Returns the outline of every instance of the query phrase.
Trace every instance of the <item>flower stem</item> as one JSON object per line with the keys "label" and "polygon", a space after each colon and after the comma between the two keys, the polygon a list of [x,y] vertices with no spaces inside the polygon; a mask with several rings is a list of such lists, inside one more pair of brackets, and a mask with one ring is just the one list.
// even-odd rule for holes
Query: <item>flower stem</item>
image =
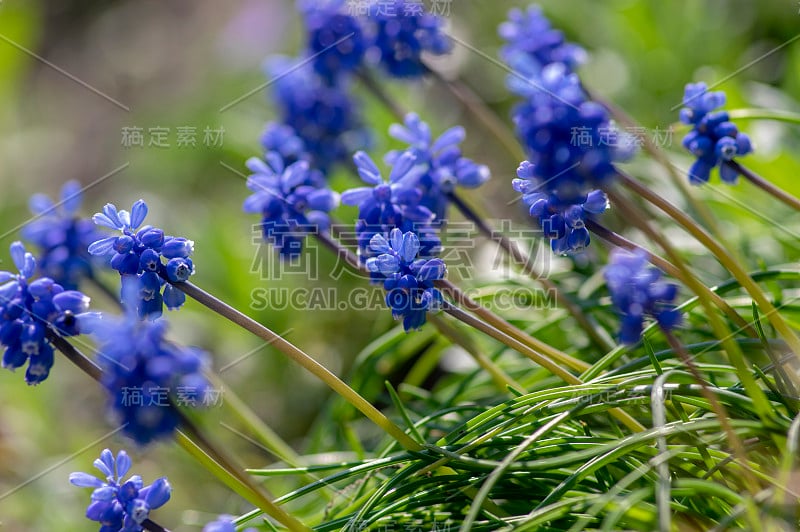
{"label": "flower stem", "polygon": [[474,223],[481,233],[487,238],[497,243],[512,260],[515,264],[519,265],[525,274],[538,283],[546,290],[554,294],[556,300],[576,321],[594,343],[603,350],[607,351],[613,348],[613,344],[606,335],[602,334],[598,325],[593,323],[577,304],[561,291],[558,286],[534,268],[531,262],[508,237],[493,231],[477,213],[458,196],[450,193],[450,198],[453,203],[466,218]]}
{"label": "flower stem", "polygon": [[753,280],[739,263],[732,258],[730,254],[701,227],[696,224],[691,218],[660,195],[654,193],[636,180],[623,172],[617,171],[618,175],[624,186],[644,198],[664,212],[680,224],[687,232],[693,236],[712,252],[720,263],[731,272],[734,277],[750,295],[776,330],[786,342],[795,355],[800,357],[800,339],[789,326],[758,285]]}
{"label": "flower stem", "polygon": [[150,532],[170,532],[170,531],[152,520],[148,518],[141,522],[142,528]]}
{"label": "flower stem", "polygon": [[[595,220],[587,219],[585,222],[587,229],[608,243],[629,250],[640,250],[645,253],[650,263],[687,285],[684,273],[667,260],[607,228]],[[712,300],[733,322],[750,336],[754,338],[758,337],[757,333],[746,320],[739,315],[723,298],[702,284],[702,288]]]}
{"label": "flower stem", "polygon": [[422,448],[415,441],[364,398],[326,368],[306,353],[271,330],[205,291],[190,282],[173,282],[171,284],[211,310],[217,313],[274,346],[285,355],[303,367],[322,381],[379,427],[391,436],[407,450],[418,450]]}
{"label": "flower stem", "polygon": [[730,168],[735,170],[752,184],[766,192],[793,209],[800,211],[800,199],[792,195],[768,181],[761,176],[745,167],[735,161],[728,161],[724,163]]}
{"label": "flower stem", "polygon": [[402,108],[384,89],[375,79],[371,72],[365,69],[361,69],[356,73],[359,80],[394,117],[397,120],[402,123],[404,120],[406,112]]}
{"label": "flower stem", "polygon": [[790,112],[781,110],[775,110],[752,108],[745,108],[727,111],[731,120],[751,119],[758,120],[760,119],[781,121],[797,125],[800,125],[800,114]]}

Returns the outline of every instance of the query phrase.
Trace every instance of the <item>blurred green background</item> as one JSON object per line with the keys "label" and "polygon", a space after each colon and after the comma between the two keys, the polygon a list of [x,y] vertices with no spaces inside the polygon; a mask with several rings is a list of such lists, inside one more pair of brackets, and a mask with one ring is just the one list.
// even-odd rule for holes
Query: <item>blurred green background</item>
{"label": "blurred green background", "polygon": [[[29,217],[26,198],[37,191],[56,196],[62,183],[73,178],[89,186],[83,206],[87,216],[109,201],[125,208],[140,197],[150,204],[149,223],[195,240],[196,283],[241,309],[251,308],[251,292],[267,282],[254,265],[272,263],[270,250],[258,244],[252,218],[242,213],[244,160],[259,153],[258,134],[273,115],[265,93],[261,62],[271,54],[297,54],[302,45],[302,23],[292,2],[272,0],[190,1],[1,0],[0,15],[0,256],[8,266],[7,246],[19,235],[15,228]],[[590,61],[580,70],[585,83],[629,112],[646,127],[665,129],[675,122],[684,84],[689,81],[722,82],[730,107],[764,107],[800,111],[800,40],[800,4],[791,0],[684,0],[669,2],[625,0],[553,0],[540,3],[555,25],[590,52]],[[218,513],[239,513],[249,508],[169,442],[139,451],[119,436],[105,437],[113,427],[106,419],[103,393],[84,376],[59,357],[50,378],[36,389],[26,387],[21,374],[0,373],[0,529],[17,531],[92,530],[95,526],[82,517],[90,493],[69,486],[68,472],[89,469],[103,447],[130,449],[135,470],[148,481],[167,474],[175,489],[172,501],[153,516],[174,530],[195,530]],[[223,379],[240,393],[263,418],[298,449],[304,449],[309,433],[327,423],[326,390],[267,346],[223,371]],[[250,314],[304,348],[339,375],[346,374],[355,356],[368,342],[393,327],[389,312],[249,309]],[[799,216],[746,186],[721,188],[717,185],[693,192],[727,219],[726,232],[752,260],[774,265],[797,260]],[[438,84],[427,81],[416,84],[390,83],[390,93],[441,131],[460,122],[467,127],[466,155],[489,165],[494,177],[483,192],[469,195],[495,217],[508,216],[506,204],[515,196],[509,185],[518,162]],[[218,370],[258,348],[261,343],[190,301],[181,312],[168,315],[173,339],[210,350]],[[800,136],[798,129],[772,122],[747,121],[739,127],[753,136],[757,152],[747,163],[788,190],[800,195]],[[455,0],[447,3],[449,32],[495,59],[500,43],[495,30],[509,8],[526,6],[524,2]],[[504,70],[458,43],[451,56],[433,61],[447,76],[462,78],[505,119],[513,100],[504,88]],[[223,407],[208,411],[206,427],[253,468],[271,462],[263,451],[218,423],[229,419]],[[393,119],[360,88],[365,120],[376,130],[375,159],[388,147],[384,132]],[[662,170],[641,157],[631,165],[634,172],[674,196]],[[124,147],[123,128],[143,128],[145,147]],[[691,162],[680,150],[680,133],[674,133],[671,158],[684,170]],[[270,286],[291,288],[308,282],[301,274],[270,280]],[[353,278],[338,283],[322,274],[316,284],[344,289],[364,285]],[[178,128],[195,128],[196,146],[178,146]],[[151,146],[150,128],[168,128],[165,147]],[[206,146],[204,129],[225,131],[217,146]],[[344,171],[333,180],[339,190],[356,184]],[[706,271],[710,283],[721,280],[720,271],[710,259]],[[324,250],[319,249],[322,273],[334,263]],[[97,308],[112,308],[102,294],[92,293]],[[340,440],[328,435],[321,440],[334,445]]]}

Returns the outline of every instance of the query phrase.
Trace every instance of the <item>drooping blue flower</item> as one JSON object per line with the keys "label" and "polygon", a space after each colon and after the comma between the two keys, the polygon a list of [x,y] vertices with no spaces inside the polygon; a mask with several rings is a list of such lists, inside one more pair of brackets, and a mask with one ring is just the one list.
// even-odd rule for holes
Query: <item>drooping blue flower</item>
{"label": "drooping blue flower", "polygon": [[32,386],[46,380],[54,363],[54,351],[46,333],[50,327],[62,336],[72,336],[80,333],[77,318],[88,310],[89,298],[78,291],[66,290],[51,279],[45,277],[30,281],[36,267],[36,262],[32,254],[27,252],[21,242],[15,242],[10,246],[11,258],[19,273],[0,271],[0,342],[5,348],[2,363],[2,367],[13,370],[28,364],[25,377],[26,382]]}
{"label": "drooping blue flower", "polygon": [[42,275],[52,279],[67,290],[76,290],[82,278],[91,277],[93,273],[93,261],[87,250],[88,246],[102,236],[90,220],[77,217],[82,195],[80,183],[71,180],[62,187],[58,204],[45,195],[39,193],[31,197],[29,204],[30,210],[35,216],[34,220],[23,227],[21,231],[23,238],[36,245],[39,249],[37,264]]}
{"label": "drooping blue flower", "polygon": [[582,251],[590,244],[590,235],[584,224],[587,218],[601,214],[608,208],[608,200],[604,192],[598,190],[590,191],[580,203],[567,203],[560,201],[556,195],[544,192],[548,187],[537,178],[533,165],[527,161],[523,161],[517,170],[518,177],[511,182],[514,190],[522,194],[523,202],[529,206],[529,213],[538,223],[542,229],[544,237],[550,239],[553,251],[558,254],[574,254]]}
{"label": "drooping blue flower", "polygon": [[672,330],[681,323],[681,312],[675,308],[674,302],[677,296],[678,286],[661,280],[662,274],[657,268],[649,266],[646,254],[642,251],[631,252],[621,249],[615,249],[612,253],[604,274],[613,304],[622,317],[621,331],[619,336],[622,343],[633,344],[641,339],[645,318],[654,318],[663,329]]}
{"label": "drooping blue flower", "polygon": [[445,263],[439,258],[429,259],[419,258],[420,238],[413,232],[409,231],[404,233],[399,229],[394,228],[389,234],[388,241],[382,234],[377,234],[371,238],[370,247],[376,255],[366,261],[367,268],[372,272],[378,273],[385,278],[384,288],[387,292],[385,301],[390,308],[395,319],[402,319],[405,331],[418,329],[425,323],[427,313],[439,310],[443,302],[442,294],[434,285],[434,281],[444,278],[446,271]]}
{"label": "drooping blue flower", "polygon": [[427,71],[421,59],[423,52],[441,56],[450,51],[452,44],[443,31],[444,19],[425,11],[424,3],[407,0],[380,0],[372,3],[369,7],[369,21],[371,22],[372,50],[368,55],[372,54],[377,62],[391,75],[400,78],[413,78],[421,76]]}
{"label": "drooping blue flower", "polygon": [[[418,177],[416,185],[422,194],[419,204],[427,208],[436,215],[436,221],[446,220],[447,210],[450,200],[449,195],[456,191],[456,187],[477,188],[491,177],[487,166],[478,164],[468,158],[462,156],[459,144],[465,139],[465,132],[462,126],[456,126],[447,130],[434,140],[429,126],[414,113],[408,113],[404,120],[404,124],[391,124],[389,134],[394,138],[408,144],[407,151],[415,156],[415,173]],[[386,154],[385,161],[389,164],[393,164],[406,152],[394,150]]]}
{"label": "drooping blue flower", "polygon": [[245,212],[261,215],[264,238],[278,250],[283,258],[291,258],[300,255],[303,240],[308,233],[315,233],[327,230],[330,220],[327,213],[338,205],[338,195],[329,189],[321,172],[310,169],[307,161],[298,161],[284,167],[284,160],[277,152],[269,152],[264,160],[253,158],[247,161],[248,168],[254,172],[247,180],[247,185],[254,193],[245,200],[243,207]]}
{"label": "drooping blue flower", "polygon": [[90,316],[80,322],[83,330],[95,336],[98,342],[98,362],[103,370],[102,383],[109,395],[109,407],[124,433],[140,444],[147,444],[154,440],[171,436],[180,421],[175,405],[196,406],[208,403],[207,397],[212,390],[203,373],[208,358],[206,353],[196,348],[180,346],[166,339],[167,322],[163,319],[152,321],[140,321],[132,311],[122,316]]}
{"label": "drooping blue flower", "polygon": [[94,489],[86,514],[87,519],[101,523],[100,532],[142,532],[142,523],[149,518],[151,511],[160,508],[170,499],[172,489],[166,477],[162,477],[145,487],[142,478],[138,475],[133,475],[123,482],[132,464],[127,452],[121,449],[115,458],[109,449],[105,449],[93,465],[105,476],[104,481],[89,473],[79,472],[70,473],[69,482],[77,487]]}
{"label": "drooping blue flower", "polygon": [[548,19],[544,16],[540,7],[536,5],[531,5],[524,11],[517,8],[509,10],[508,19],[499,26],[498,33],[507,43],[501,50],[501,55],[507,62],[511,62],[515,56],[524,55],[535,61],[539,69],[543,68],[552,63],[562,63],[571,71],[586,60],[586,52],[579,46],[566,41],[562,32],[552,28]]}
{"label": "drooping blue flower", "polygon": [[90,254],[98,256],[111,256],[110,266],[121,274],[123,285],[135,282],[138,286],[138,292],[122,290],[123,294],[133,295],[135,300],[125,304],[134,304],[140,316],[154,319],[161,315],[165,304],[169,310],[180,308],[185,301],[185,295],[163,279],[166,278],[173,282],[187,281],[194,272],[194,266],[190,256],[193,251],[193,241],[180,237],[165,236],[163,230],[148,225],[142,226],[148,211],[146,203],[139,199],[129,212],[117,209],[114,204],[106,204],[101,213],[96,213],[93,217],[95,224],[119,231],[122,235],[103,238],[92,243],[88,249]]}
{"label": "drooping blue flower", "polygon": [[352,97],[346,79],[330,86],[317,75],[312,66],[302,61],[283,58],[275,58],[267,64],[267,73],[274,81],[272,94],[282,123],[292,128],[294,134],[303,141],[311,167],[327,173],[334,164],[346,161],[350,154],[368,144],[369,136],[361,120],[357,103]]}
{"label": "drooping blue flower", "polygon": [[691,125],[692,129],[683,139],[683,146],[698,158],[689,170],[690,183],[697,185],[709,182],[711,170],[715,167],[719,168],[720,176],[725,183],[735,184],[738,178],[738,171],[724,163],[731,161],[736,157],[745,155],[752,152],[751,141],[745,133],[739,132],[737,126],[731,121],[728,113],[724,111],[713,111],[725,104],[725,93],[721,91],[709,92],[706,83],[686,84],[683,102],[685,106],[680,112],[680,122]]}
{"label": "drooping blue flower", "polygon": [[308,52],[316,72],[330,84],[337,82],[343,74],[351,73],[361,65],[368,44],[365,37],[361,21],[345,12],[345,0],[301,0],[299,6],[304,17],[307,30],[307,42]]}
{"label": "drooping blue flower", "polygon": [[[395,158],[388,180],[384,180],[379,169],[373,160],[364,152],[359,151],[353,157],[360,177],[368,186],[351,189],[342,193],[341,200],[344,205],[358,206],[358,220],[356,226],[356,237],[358,242],[360,259],[364,262],[375,253],[370,246],[371,239],[377,234],[387,235],[392,229],[399,228],[402,232],[415,231],[421,240],[421,257],[430,258],[439,253],[441,242],[431,224],[435,216],[428,208],[420,204],[422,192],[416,185],[420,173],[415,171],[416,156],[408,150]],[[374,272],[373,280],[383,280],[378,272]]]}
{"label": "drooping blue flower", "polygon": [[[237,532],[234,522],[234,517],[230,515],[220,515],[218,519],[205,525],[202,532]],[[242,532],[255,532],[256,528],[247,528]]]}

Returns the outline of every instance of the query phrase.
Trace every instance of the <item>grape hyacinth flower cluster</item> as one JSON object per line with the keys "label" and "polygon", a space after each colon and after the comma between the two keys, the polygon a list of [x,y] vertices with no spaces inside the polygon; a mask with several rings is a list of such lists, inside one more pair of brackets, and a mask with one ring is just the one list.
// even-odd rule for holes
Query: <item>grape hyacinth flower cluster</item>
{"label": "grape hyacinth flower cluster", "polygon": [[105,449],[93,464],[105,477],[104,481],[89,473],[75,472],[69,475],[70,484],[83,488],[93,488],[91,502],[86,511],[86,518],[101,523],[100,532],[142,532],[142,523],[149,518],[150,512],[161,507],[170,499],[172,489],[166,477],[162,477],[145,487],[142,478],[138,475],[133,475],[123,482],[133,463],[125,450],[120,450],[115,459],[110,449]]}
{"label": "grape hyacinth flower cluster", "polygon": [[608,200],[605,193],[599,190],[595,190],[587,194],[583,202],[561,202],[556,195],[545,193],[535,175],[535,170],[531,162],[525,161],[516,169],[518,177],[511,182],[514,190],[520,193],[525,204],[529,206],[529,213],[540,225],[544,237],[550,239],[552,250],[559,255],[581,252],[590,244],[590,235],[585,225],[586,219],[604,213],[608,207]]}
{"label": "grape hyacinth flower cluster", "polygon": [[80,184],[75,181],[68,181],[62,188],[58,204],[44,194],[37,194],[31,197],[29,207],[35,218],[21,230],[23,238],[38,247],[40,252],[37,263],[41,275],[52,279],[67,290],[74,290],[78,288],[80,281],[93,275],[93,259],[86,249],[90,244],[102,237],[91,220],[79,218],[77,214],[81,204],[82,196]]}
{"label": "grape hyacinth flower cluster", "polygon": [[10,247],[10,254],[18,273],[0,271],[0,342],[5,348],[2,363],[3,368],[14,370],[28,364],[25,376],[26,382],[31,385],[38,384],[47,378],[54,363],[54,350],[47,336],[48,329],[53,328],[62,336],[71,336],[79,334],[78,318],[88,311],[89,298],[79,291],[67,290],[46,276],[30,282],[36,267],[36,262],[32,254],[27,252],[22,243],[14,242]]}
{"label": "grape hyacinth flower cluster", "polygon": [[365,264],[370,271],[378,273],[385,278],[383,286],[387,293],[385,300],[395,319],[402,319],[404,329],[408,331],[418,329],[425,323],[427,313],[439,310],[443,303],[442,293],[434,286],[434,281],[444,278],[446,271],[445,263],[439,258],[430,259],[418,258],[421,246],[417,235],[410,231],[404,233],[395,227],[389,234],[388,241],[381,233],[371,237],[370,248],[378,255],[368,259]]}
{"label": "grape hyacinth flower cluster", "polygon": [[302,249],[302,241],[306,234],[324,231],[329,227],[330,220],[327,213],[338,205],[338,195],[327,187],[324,177],[320,171],[310,169],[307,161],[298,161],[284,168],[283,158],[275,152],[269,152],[265,161],[257,158],[248,159],[247,166],[255,173],[248,178],[247,185],[254,193],[245,200],[243,207],[244,212],[260,214],[262,218],[261,227],[265,240],[272,244],[282,257],[289,258],[298,256]]}
{"label": "grape hyacinth flower cluster", "polygon": [[425,11],[424,5],[420,2],[400,0],[374,2],[370,5],[368,16],[369,31],[372,36],[372,51],[375,55],[375,59],[390,76],[401,78],[414,78],[422,76],[426,71],[422,58],[423,51],[435,55],[442,55],[448,53],[452,47],[450,40],[443,32],[443,19]]}
{"label": "grape hyacinth flower cluster", "polygon": [[[636,145],[627,135],[616,130],[605,107],[589,99],[573,69],[583,58],[583,50],[565,42],[561,33],[551,29],[549,23],[537,7],[523,13],[515,9],[509,13],[510,20],[500,26],[500,33],[508,42],[501,53],[515,73],[508,77],[508,88],[524,99],[512,109],[512,117],[518,134],[530,158],[520,165],[513,187],[524,195],[532,216],[537,219],[556,253],[567,254],[582,251],[589,243],[588,233],[583,226],[583,216],[599,214],[608,206],[603,195],[598,190],[610,184],[616,175],[613,163],[630,158]],[[534,30],[534,34],[526,39],[526,32]]]}
{"label": "grape hyacinth flower cluster", "polygon": [[656,268],[649,266],[646,254],[642,251],[632,252],[616,248],[612,253],[604,274],[613,304],[622,316],[622,323],[619,337],[621,342],[627,344],[634,344],[641,338],[645,318],[648,317],[656,320],[661,328],[668,331],[678,326],[681,321],[681,312],[674,307],[678,286],[661,280],[662,272]]}
{"label": "grape hyacinth flower cluster", "polygon": [[[356,224],[356,231],[360,260],[364,263],[376,254],[371,245],[372,238],[376,235],[386,235],[395,228],[403,232],[412,231],[417,234],[421,244],[420,253],[421,258],[432,258],[440,252],[441,242],[432,224],[435,217],[431,210],[420,204],[423,192],[416,186],[419,175],[415,170],[416,155],[408,150],[395,158],[387,181],[383,178],[379,169],[373,160],[364,152],[357,152],[353,158],[361,178],[368,186],[353,188],[342,193],[341,200],[344,205],[358,206],[358,220]],[[383,281],[383,275],[375,269],[372,273],[372,280]]]}
{"label": "grape hyacinth flower cluster", "polygon": [[93,316],[81,322],[85,332],[92,334],[99,340],[99,362],[103,370],[102,383],[109,394],[111,410],[123,428],[123,432],[140,444],[146,444],[157,439],[171,436],[179,423],[180,418],[173,401],[188,406],[195,406],[202,403],[211,387],[203,373],[207,363],[207,354],[196,348],[179,346],[166,339],[167,322],[162,319],[151,321],[141,321],[130,312],[121,317]]}
{"label": "grape hyacinth flower cluster", "polygon": [[[435,216],[437,221],[447,219],[447,208],[450,202],[450,195],[455,192],[456,187],[477,188],[490,178],[490,172],[487,166],[478,164],[462,155],[459,144],[463,142],[466,135],[463,127],[457,125],[447,130],[434,140],[429,125],[414,113],[407,113],[403,124],[391,124],[388,135],[409,145],[406,150],[415,156],[413,173],[418,176],[416,186],[421,192],[420,205],[429,209]],[[394,164],[406,151],[394,150],[386,154],[385,161],[389,164]]]}
{"label": "grape hyacinth flower cluster", "polygon": [[737,127],[731,120],[727,111],[713,111],[725,104],[726,97],[723,91],[709,92],[706,83],[686,84],[683,100],[684,107],[680,112],[680,121],[692,126],[692,130],[684,137],[682,143],[685,148],[698,158],[689,169],[690,184],[698,185],[708,182],[712,168],[718,167],[721,179],[726,183],[735,184],[738,178],[738,173],[736,169],[726,164],[738,156],[744,156],[752,151],[751,141],[745,133],[739,132]]}
{"label": "grape hyacinth flower cluster", "polygon": [[[171,310],[180,308],[185,301],[185,294],[165,281],[178,282],[187,281],[194,272],[194,266],[190,257],[194,243],[186,238],[165,236],[163,230],[148,225],[142,226],[148,211],[146,203],[138,199],[130,211],[118,210],[114,204],[106,204],[102,212],[94,214],[93,219],[97,225],[120,231],[122,235],[103,238],[89,245],[89,254],[100,256],[111,255],[110,266],[122,275],[123,287],[122,294],[135,297],[132,301],[124,301],[129,305],[135,304],[140,317],[156,318],[162,314],[164,304]],[[136,286],[136,291],[124,289],[129,284]]]}

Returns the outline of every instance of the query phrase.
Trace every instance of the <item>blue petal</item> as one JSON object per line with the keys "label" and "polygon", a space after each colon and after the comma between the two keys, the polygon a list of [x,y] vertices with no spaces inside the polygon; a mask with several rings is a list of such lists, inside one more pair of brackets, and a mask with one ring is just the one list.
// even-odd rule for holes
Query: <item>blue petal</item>
{"label": "blue petal", "polygon": [[35,215],[41,215],[50,213],[55,209],[55,205],[49,197],[43,194],[34,194],[29,200],[29,210]]}
{"label": "blue petal", "polygon": [[386,239],[382,234],[378,233],[373,236],[370,240],[369,247],[374,251],[378,253],[387,253],[391,251],[390,245]]}
{"label": "blue petal", "polygon": [[364,182],[373,185],[377,185],[383,182],[382,180],[379,169],[372,159],[363,151],[359,151],[353,156],[353,160],[357,168],[359,174]]}
{"label": "blue petal", "polygon": [[390,245],[392,250],[398,253],[401,251],[403,244],[403,234],[399,228],[395,228],[390,231],[389,238]]}
{"label": "blue petal", "polygon": [[144,220],[148,213],[148,208],[145,202],[141,199],[133,204],[131,211],[130,218],[131,216],[130,224],[131,228],[135,230],[144,222]]}
{"label": "blue petal", "polygon": [[78,181],[72,180],[64,184],[61,190],[60,200],[63,206],[64,212],[68,215],[72,216],[76,214],[80,208],[82,201],[82,189],[81,185]]}
{"label": "blue petal", "polygon": [[74,472],[69,475],[69,482],[77,487],[88,488],[99,488],[103,486],[104,482],[90,474],[82,472]]}
{"label": "blue petal", "polygon": [[119,450],[116,460],[116,474],[117,478],[122,478],[127,474],[130,469],[132,462],[129,456],[125,450]]}
{"label": "blue petal", "polygon": [[22,272],[25,267],[25,260],[26,250],[23,244],[18,241],[16,241],[11,244],[10,249],[10,254],[13,262],[18,271]]}
{"label": "blue petal", "polygon": [[434,143],[431,147],[430,150],[435,153],[445,147],[463,142],[466,136],[464,128],[460,126],[455,126],[444,132]]}
{"label": "blue petal", "polygon": [[112,225],[110,227],[118,229],[122,229],[123,225],[122,221],[120,220],[116,205],[109,203],[103,207],[102,212],[106,219],[110,221]]}
{"label": "blue petal", "polygon": [[409,264],[416,258],[420,248],[420,242],[418,236],[412,232],[406,232],[403,237],[401,248],[398,252],[403,261]]}
{"label": "blue petal", "polygon": [[144,496],[145,500],[152,510],[164,505],[170,498],[172,489],[166,477],[158,478],[150,487],[144,489],[140,492],[140,496]]}
{"label": "blue petal", "polygon": [[117,240],[117,237],[109,237],[93,242],[88,248],[88,252],[92,255],[99,256],[106,255],[114,252],[114,246]]}
{"label": "blue petal", "polygon": [[393,167],[388,180],[393,183],[397,181],[403,177],[413,168],[416,157],[412,152],[406,150],[398,159]]}
{"label": "blue petal", "polygon": [[91,500],[96,501],[111,501],[117,494],[117,488],[107,485],[102,487],[95,489],[91,496]]}
{"label": "blue petal", "polygon": [[93,222],[97,225],[104,226],[113,229],[120,229],[121,227],[117,225],[115,221],[111,219],[103,213],[97,213],[92,216]]}
{"label": "blue petal", "polygon": [[347,190],[342,193],[340,199],[342,204],[352,206],[356,206],[360,204],[371,197],[373,193],[373,188],[369,187],[359,187]]}

